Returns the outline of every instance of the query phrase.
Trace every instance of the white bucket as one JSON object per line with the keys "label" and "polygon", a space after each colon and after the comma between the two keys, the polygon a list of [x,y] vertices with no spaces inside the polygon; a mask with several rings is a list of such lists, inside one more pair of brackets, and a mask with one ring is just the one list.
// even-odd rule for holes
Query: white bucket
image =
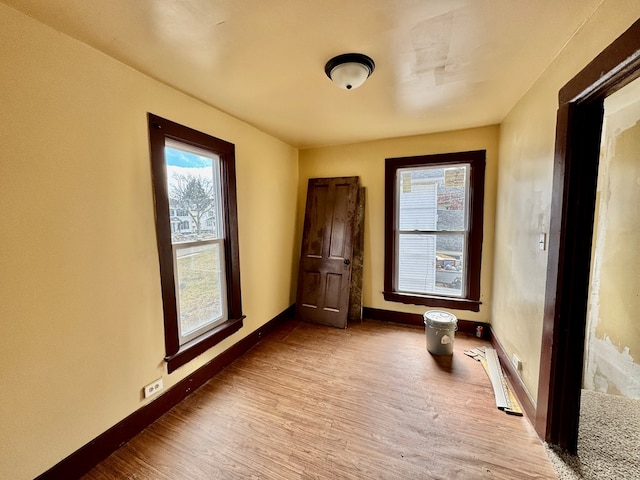
{"label": "white bucket", "polygon": [[427,349],[432,355],[452,355],[455,332],[457,329],[457,319],[455,315],[444,311],[436,310],[430,310],[423,315],[425,326]]}

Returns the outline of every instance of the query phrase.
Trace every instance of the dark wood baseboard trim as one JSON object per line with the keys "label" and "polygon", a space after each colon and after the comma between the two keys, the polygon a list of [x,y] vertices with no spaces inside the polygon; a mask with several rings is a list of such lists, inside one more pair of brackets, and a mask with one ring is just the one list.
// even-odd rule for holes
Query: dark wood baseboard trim
{"label": "dark wood baseboard trim", "polygon": [[[424,322],[423,315],[403,312],[392,311],[368,307],[363,307],[363,318],[367,319],[383,321],[419,326],[424,326]],[[491,339],[491,329],[488,323],[472,321],[462,319],[458,319],[458,331],[465,334],[476,335],[476,330],[478,326],[482,326],[482,338]]]}
{"label": "dark wood baseboard trim", "polygon": [[513,388],[514,393],[521,405],[523,410],[528,417],[532,425],[535,425],[536,415],[536,408],[532,399],[523,382],[498,339],[492,333],[491,338],[492,347],[496,350],[506,376]]}
{"label": "dark wood baseboard trim", "polygon": [[135,436],[238,358],[244,354],[266,336],[287,320],[294,318],[294,304],[275,317],[181,381],[152,402],[142,407],[67,457],[45,472],[38,476],[36,480],[55,480],[63,478],[68,479],[78,478],[125,444]]}
{"label": "dark wood baseboard trim", "polygon": [[[535,421],[535,416],[536,408],[521,378],[517,373],[500,342],[493,334],[490,324],[458,319],[458,331],[466,334],[475,335],[477,326],[483,326],[482,338],[489,340],[497,353],[506,375],[512,386],[515,394],[523,409],[533,424]],[[418,326],[423,326],[423,316],[419,314],[401,312],[379,309],[368,307],[363,307],[363,317],[367,319],[392,322]]]}

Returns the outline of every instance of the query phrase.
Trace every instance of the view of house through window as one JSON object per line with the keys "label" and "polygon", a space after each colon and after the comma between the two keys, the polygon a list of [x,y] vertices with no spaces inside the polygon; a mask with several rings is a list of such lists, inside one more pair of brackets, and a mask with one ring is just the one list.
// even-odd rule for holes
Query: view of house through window
{"label": "view of house through window", "polygon": [[243,325],[241,294],[235,166],[235,146],[223,140],[149,113],[148,121],[158,253],[162,294],[167,372],[171,373],[239,330]]}
{"label": "view of house through window", "polygon": [[447,295],[461,297],[465,295],[465,256],[468,231],[468,197],[467,197],[470,164],[460,164],[452,167],[434,166],[398,169],[397,178],[398,203],[397,282],[397,291],[409,293]]}
{"label": "view of house through window", "polygon": [[385,159],[385,249],[384,300],[411,304],[479,311],[480,305],[480,277],[483,231],[484,184],[486,151],[474,151]]}
{"label": "view of house through window", "polygon": [[181,344],[199,335],[202,331],[223,321],[226,317],[224,274],[224,235],[220,209],[221,203],[221,193],[219,177],[220,168],[218,156],[179,142],[167,140],[165,150],[172,244],[180,339]]}

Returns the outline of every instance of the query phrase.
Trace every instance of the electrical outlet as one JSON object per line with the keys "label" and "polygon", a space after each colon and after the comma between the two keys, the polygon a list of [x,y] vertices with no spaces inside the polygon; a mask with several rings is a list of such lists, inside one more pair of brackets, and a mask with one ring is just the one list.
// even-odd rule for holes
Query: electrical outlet
{"label": "electrical outlet", "polygon": [[522,362],[520,358],[514,353],[512,356],[512,364],[517,371],[521,371],[522,369]]}
{"label": "electrical outlet", "polygon": [[144,397],[147,398],[158,393],[158,392],[162,390],[163,386],[163,383],[162,378],[160,378],[149,384],[144,387]]}

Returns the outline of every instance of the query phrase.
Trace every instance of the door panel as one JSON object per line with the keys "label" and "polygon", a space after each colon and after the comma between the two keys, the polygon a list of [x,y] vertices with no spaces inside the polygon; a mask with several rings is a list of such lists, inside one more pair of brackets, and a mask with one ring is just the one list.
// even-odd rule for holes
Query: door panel
{"label": "door panel", "polygon": [[332,273],[328,273],[327,276],[326,287],[324,299],[325,309],[330,310],[339,311],[339,303],[342,284],[343,279],[343,275],[339,274]]}
{"label": "door panel", "polygon": [[302,283],[303,287],[303,291],[301,297],[300,297],[303,304],[306,306],[316,308],[316,299],[317,293],[320,288],[320,282],[321,276],[319,272],[314,272],[308,271],[304,273],[304,278]]}
{"label": "door panel", "polygon": [[349,304],[353,246],[354,220],[358,194],[359,182],[358,176],[323,179],[310,179],[308,189],[300,266],[296,311],[299,319],[342,328],[346,327]]}
{"label": "door panel", "polygon": [[318,185],[314,191],[314,196],[309,211],[309,206],[307,206],[307,211],[304,215],[309,215],[312,227],[304,234],[308,235],[307,242],[307,254],[309,257],[322,258],[322,252],[325,241],[324,235],[325,231],[324,224],[325,224],[326,210],[329,191],[328,185]]}
{"label": "door panel", "polygon": [[332,258],[345,258],[345,249],[347,221],[350,223],[348,235],[351,235],[353,228],[353,215],[355,211],[351,212],[351,216],[348,216],[348,206],[349,193],[348,186],[342,185],[337,185],[335,191],[335,198],[333,208],[333,214],[331,220],[331,230],[329,234],[330,248],[329,256]]}

